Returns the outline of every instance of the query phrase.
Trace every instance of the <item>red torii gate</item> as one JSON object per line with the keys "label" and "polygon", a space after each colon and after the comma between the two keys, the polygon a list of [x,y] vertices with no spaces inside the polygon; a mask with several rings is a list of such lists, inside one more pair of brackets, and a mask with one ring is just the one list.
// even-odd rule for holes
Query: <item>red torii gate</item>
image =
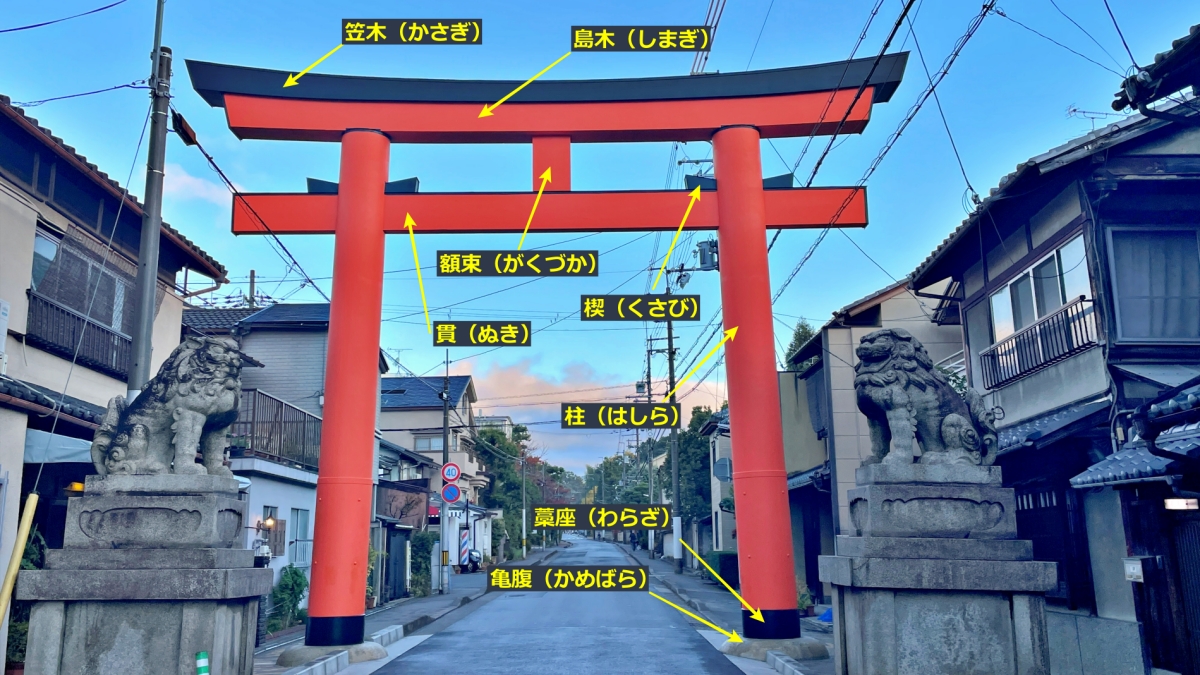
{"label": "red torii gate", "polygon": [[186,62],[194,87],[212,106],[225,108],[229,126],[238,138],[341,142],[342,153],[338,194],[251,194],[233,205],[234,234],[275,234],[335,233],[333,282],[307,645],[342,645],[362,642],[368,545],[385,233],[404,233],[405,214],[412,214],[420,233],[521,232],[535,193],[442,193],[386,194],[389,143],[533,143],[532,189],[546,168],[553,167],[554,181],[545,189],[533,229],[541,232],[674,230],[688,199],[682,190],[579,192],[570,189],[570,150],[572,142],[713,141],[717,190],[696,203],[685,228],[718,230],[724,326],[740,326],[738,338],[725,345],[739,542],[743,595],[766,619],[760,623],[743,610],[743,635],[753,638],[800,637],[778,394],[766,238],[766,228],[859,227],[867,225],[865,188],[763,189],[759,142],[763,138],[862,132],[869,119],[872,103],[889,101],[903,74],[907,53],[881,58],[743,73],[641,79],[534,82],[482,120],[478,111],[513,90],[520,82],[393,79],[308,74],[299,87],[282,88],[290,73],[192,61]]}

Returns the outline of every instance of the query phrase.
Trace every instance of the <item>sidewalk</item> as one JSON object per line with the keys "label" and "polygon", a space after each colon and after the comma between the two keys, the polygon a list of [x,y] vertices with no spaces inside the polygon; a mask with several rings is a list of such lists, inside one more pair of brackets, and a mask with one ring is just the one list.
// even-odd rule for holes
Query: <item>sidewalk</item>
{"label": "sidewalk", "polygon": [[[487,576],[483,571],[471,574],[454,574],[451,580],[450,592],[444,594],[400,599],[366,612],[365,623],[365,634],[369,636],[376,632],[394,625],[404,625],[404,635],[409,635],[452,611],[482,596],[485,592]],[[255,675],[280,675],[288,670],[275,664],[281,650],[294,644],[302,644],[304,632],[287,635],[271,641],[256,650],[254,669]],[[564,549],[551,548],[544,550],[531,551],[526,559],[521,561],[509,561],[503,564],[533,564]]]}
{"label": "sidewalk", "polygon": [[[682,599],[686,605],[722,628],[737,630],[741,635],[742,619],[742,608],[736,597],[721,585],[707,580],[707,574],[700,576],[685,567],[683,574],[675,574],[673,561],[669,559],[650,559],[647,550],[631,551],[627,545],[617,544],[625,553],[635,558],[640,564],[648,566],[652,577]],[[814,674],[832,673],[832,659],[815,661],[804,661],[805,670]],[[802,636],[816,639],[826,643],[832,654],[833,634],[803,629]]]}

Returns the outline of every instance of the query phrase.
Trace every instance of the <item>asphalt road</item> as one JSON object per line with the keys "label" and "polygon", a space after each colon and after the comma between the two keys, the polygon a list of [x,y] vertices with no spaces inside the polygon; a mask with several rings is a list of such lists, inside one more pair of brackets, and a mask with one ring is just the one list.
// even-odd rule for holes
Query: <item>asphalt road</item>
{"label": "asphalt road", "polygon": [[[463,673],[471,675],[560,674],[711,674],[741,675],[741,671],[699,634],[681,613],[644,593],[616,592],[495,592],[455,613],[466,616],[450,617],[426,627],[433,636],[377,671],[377,675],[397,675],[401,673]],[[553,557],[551,565],[630,565],[624,554],[611,544],[576,538],[572,547]],[[655,591],[671,598],[663,588]]]}

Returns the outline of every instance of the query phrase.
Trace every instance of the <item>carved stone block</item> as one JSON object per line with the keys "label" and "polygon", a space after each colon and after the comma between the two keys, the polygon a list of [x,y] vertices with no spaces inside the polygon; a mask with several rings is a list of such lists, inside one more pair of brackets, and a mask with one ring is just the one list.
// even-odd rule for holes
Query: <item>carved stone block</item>
{"label": "carved stone block", "polygon": [[228,496],[212,494],[176,495],[144,495],[122,494],[90,495],[69,499],[64,537],[64,548],[147,548],[231,548],[242,543],[246,503]]}
{"label": "carved stone block", "polygon": [[897,484],[877,484],[857,487],[848,492],[851,520],[859,536],[1006,539],[1016,539],[1015,497],[1013,490],[990,486]]}
{"label": "carved stone block", "polygon": [[1001,467],[964,464],[925,464],[909,463],[907,464],[869,464],[856,469],[856,481],[857,485],[882,484],[959,484],[1002,485]]}

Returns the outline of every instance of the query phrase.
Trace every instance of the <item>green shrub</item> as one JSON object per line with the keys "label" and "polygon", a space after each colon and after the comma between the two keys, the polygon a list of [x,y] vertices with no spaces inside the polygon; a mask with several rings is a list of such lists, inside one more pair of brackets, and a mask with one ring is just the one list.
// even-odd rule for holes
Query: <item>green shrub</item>
{"label": "green shrub", "polygon": [[292,626],[301,622],[299,603],[303,600],[308,588],[308,581],[303,571],[290,564],[281,570],[280,581],[276,584],[271,593],[272,610],[267,625],[268,632],[275,632]]}
{"label": "green shrub", "polygon": [[797,599],[798,609],[803,612],[814,605],[813,599],[812,595],[804,581],[796,579],[797,593]]}
{"label": "green shrub", "polygon": [[[733,588],[740,588],[737,552],[728,551],[710,551],[703,555],[705,562]],[[715,583],[721,583],[705,570],[705,575]]]}

